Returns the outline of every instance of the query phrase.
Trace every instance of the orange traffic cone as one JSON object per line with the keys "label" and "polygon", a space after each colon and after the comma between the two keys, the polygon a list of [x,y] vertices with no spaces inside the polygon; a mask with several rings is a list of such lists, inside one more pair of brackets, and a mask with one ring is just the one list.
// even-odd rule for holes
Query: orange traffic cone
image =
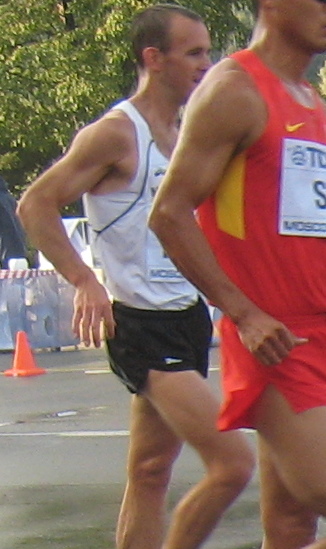
{"label": "orange traffic cone", "polygon": [[14,356],[12,369],[6,370],[4,373],[5,376],[11,376],[15,377],[22,376],[22,377],[38,375],[46,373],[44,369],[40,368],[37,366],[28,341],[26,333],[23,331],[18,331],[16,337],[16,344]]}

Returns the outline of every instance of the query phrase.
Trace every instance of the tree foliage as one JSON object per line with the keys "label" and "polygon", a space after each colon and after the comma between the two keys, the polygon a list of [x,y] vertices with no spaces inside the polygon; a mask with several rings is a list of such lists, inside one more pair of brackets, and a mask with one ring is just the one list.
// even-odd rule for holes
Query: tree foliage
{"label": "tree foliage", "polygon": [[[0,172],[9,183],[10,189],[18,197],[23,189],[51,162],[62,153],[79,127],[97,117],[113,102],[129,93],[135,78],[133,62],[130,52],[128,35],[131,19],[135,11],[154,3],[147,0],[14,0],[5,1],[1,0],[0,8]],[[210,28],[215,51],[222,52],[245,44],[250,32],[249,0],[180,0],[180,4],[190,7],[202,15]]]}

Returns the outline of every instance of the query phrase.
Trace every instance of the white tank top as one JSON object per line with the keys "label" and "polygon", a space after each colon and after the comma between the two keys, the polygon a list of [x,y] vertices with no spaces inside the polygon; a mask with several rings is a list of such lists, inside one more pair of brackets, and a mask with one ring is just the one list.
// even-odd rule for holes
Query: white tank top
{"label": "white tank top", "polygon": [[168,165],[168,160],[156,147],[148,125],[135,107],[128,101],[123,101],[112,108],[125,112],[135,125],[138,150],[138,165],[136,175],[126,189],[101,195],[84,194],[85,211],[93,234],[92,243],[96,255],[100,260],[104,271],[107,288],[114,299],[132,307],[144,309],[181,310],[193,305],[198,300],[198,292],[179,272],[164,252],[157,238],[147,225],[148,216],[154,196]]}

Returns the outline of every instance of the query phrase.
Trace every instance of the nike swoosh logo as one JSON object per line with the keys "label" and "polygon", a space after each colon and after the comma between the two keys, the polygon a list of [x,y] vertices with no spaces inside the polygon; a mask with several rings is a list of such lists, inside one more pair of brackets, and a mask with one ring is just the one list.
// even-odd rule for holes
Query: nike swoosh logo
{"label": "nike swoosh logo", "polygon": [[167,365],[171,364],[178,363],[182,362],[182,359],[172,357],[168,357],[164,359],[164,360]]}
{"label": "nike swoosh logo", "polygon": [[288,133],[292,133],[295,132],[305,125],[305,122],[300,122],[302,123],[292,124],[287,124],[286,123],[285,128]]}

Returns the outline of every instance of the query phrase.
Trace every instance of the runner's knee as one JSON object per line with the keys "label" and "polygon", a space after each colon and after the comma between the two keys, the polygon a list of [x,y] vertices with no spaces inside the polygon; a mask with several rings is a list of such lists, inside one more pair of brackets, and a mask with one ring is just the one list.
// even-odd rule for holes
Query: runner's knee
{"label": "runner's knee", "polygon": [[133,464],[129,464],[128,471],[128,478],[136,485],[146,485],[147,487],[158,488],[165,488],[168,486],[171,476],[174,459],[173,455],[165,454],[148,457],[133,462]]}
{"label": "runner's knee", "polygon": [[244,439],[238,441],[238,451],[230,456],[226,461],[224,465],[227,471],[230,471],[229,475],[230,474],[240,486],[244,486],[248,483],[252,476],[255,468],[256,463],[256,459],[252,449]]}
{"label": "runner's knee", "polygon": [[261,514],[262,522],[265,535],[268,541],[268,547],[284,547],[289,548],[306,546],[314,541],[317,530],[317,516],[310,511],[299,507],[290,509],[286,506],[282,506],[282,500],[276,505],[265,507]]}
{"label": "runner's knee", "polygon": [[211,468],[211,473],[214,477],[217,483],[226,485],[233,489],[236,492],[241,492],[251,479],[255,465],[254,455],[249,451],[246,453],[240,454],[224,461],[221,460]]}
{"label": "runner's knee", "polygon": [[229,475],[232,479],[233,477],[233,482],[237,484],[241,490],[244,488],[250,480],[254,471],[255,463],[253,456],[247,455],[248,456],[243,456],[238,459],[234,460],[234,461],[228,469],[232,469]]}

